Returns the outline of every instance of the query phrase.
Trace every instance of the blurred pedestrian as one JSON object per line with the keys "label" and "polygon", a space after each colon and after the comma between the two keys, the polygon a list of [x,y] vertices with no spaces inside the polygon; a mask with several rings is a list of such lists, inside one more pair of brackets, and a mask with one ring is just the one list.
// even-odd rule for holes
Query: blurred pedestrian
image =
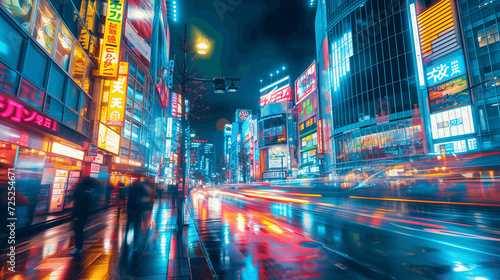
{"label": "blurred pedestrian", "polygon": [[142,226],[143,214],[148,208],[150,204],[150,192],[143,182],[141,182],[141,178],[139,178],[132,183],[128,190],[127,211],[128,216],[127,218],[126,235],[127,235],[131,224],[133,224],[134,230],[134,250],[138,250],[139,240],[140,236],[142,232]]}
{"label": "blurred pedestrian", "polygon": [[90,210],[93,202],[94,192],[96,191],[97,181],[96,179],[87,176],[82,178],[77,184],[73,196],[74,202],[73,213],[75,237],[75,248],[73,252],[75,254],[79,254],[82,252],[84,235],[83,234],[85,225],[87,221]]}
{"label": "blurred pedestrian", "polygon": [[117,185],[119,189],[118,191],[119,195],[119,206],[118,204],[119,213],[121,212],[121,208],[125,206],[126,205],[127,193],[128,191],[126,186],[123,182],[119,182]]}
{"label": "blurred pedestrian", "polygon": [[109,206],[111,199],[112,191],[114,187],[110,180],[108,181],[106,185],[105,204],[107,206]]}

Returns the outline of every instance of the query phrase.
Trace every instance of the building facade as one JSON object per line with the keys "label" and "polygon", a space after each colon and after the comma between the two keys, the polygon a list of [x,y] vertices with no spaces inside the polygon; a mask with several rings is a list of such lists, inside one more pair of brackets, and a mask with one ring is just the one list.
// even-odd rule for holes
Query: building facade
{"label": "building facade", "polygon": [[[137,57],[137,53],[126,41],[134,25],[133,20],[126,17],[128,9],[135,8],[124,1],[115,1],[105,9],[102,1],[38,1],[0,2],[0,153],[2,170],[16,169],[17,192],[26,196],[31,204],[21,207],[18,218],[23,221],[18,227],[30,225],[34,216],[60,212],[72,207],[72,195],[76,182],[83,176],[93,176],[103,185],[97,192],[98,200],[97,207],[101,207],[110,202],[111,196],[105,187],[107,183],[130,182],[129,172],[141,172],[158,180],[163,157],[165,132],[164,115],[166,90],[158,86],[165,77],[161,71],[164,65],[161,59],[168,59],[168,25],[166,21],[166,6],[159,2],[148,8],[150,12],[145,26],[151,26],[154,21],[161,23],[159,29],[151,30],[151,39],[143,34],[137,38],[147,39],[152,49],[148,59],[158,67],[150,67]],[[100,40],[111,30],[112,47],[100,46]],[[109,23],[113,16],[120,17],[110,27]],[[9,175],[2,172],[2,181]],[[112,7],[114,14],[109,12]]]}
{"label": "building facade", "polygon": [[419,95],[418,82],[415,64],[415,51],[413,46],[408,5],[407,1],[319,1],[316,22],[317,52],[321,114],[325,120],[322,127],[325,144],[325,167],[328,172],[339,172],[348,171],[354,168],[374,168],[417,159],[425,154],[422,118],[422,99]]}

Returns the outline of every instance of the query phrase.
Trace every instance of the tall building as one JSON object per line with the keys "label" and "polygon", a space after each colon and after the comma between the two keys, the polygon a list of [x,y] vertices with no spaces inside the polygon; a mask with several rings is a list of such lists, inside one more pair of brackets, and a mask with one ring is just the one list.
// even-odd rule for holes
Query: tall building
{"label": "tall building", "polygon": [[[0,128],[0,155],[2,169],[15,168],[17,191],[27,197],[33,204],[34,212],[27,211],[25,217],[19,217],[18,228],[27,226],[34,216],[60,212],[72,207],[72,196],[75,184],[82,176],[92,176],[106,186],[107,181],[130,183],[138,172],[153,178],[158,182],[163,175],[161,166],[164,157],[166,124],[164,120],[168,90],[164,85],[169,49],[169,30],[166,16],[167,10],[164,2],[158,1],[138,7],[122,0],[116,1],[111,5],[103,5],[103,1],[68,1],[40,0],[36,1],[1,1],[0,6]],[[100,204],[107,198],[106,189],[97,189],[96,197]],[[138,12],[142,15],[140,19],[127,16]],[[146,53],[140,47],[151,50]],[[158,27],[153,30],[153,22]]]}
{"label": "tall building", "polygon": [[464,39],[465,55],[467,59],[472,90],[473,103],[475,108],[475,116],[478,132],[478,140],[480,147],[488,149],[493,147],[497,147],[500,139],[500,110],[499,106],[500,94],[500,13],[500,1],[473,1],[459,0],[456,7],[459,11],[461,22],[463,28],[462,35]]}
{"label": "tall building", "polygon": [[292,114],[298,119],[298,161],[299,165],[298,174],[298,178],[305,178],[313,176],[320,173],[320,160],[324,158],[323,151],[323,144],[317,140],[322,139],[321,134],[321,127],[322,121],[318,111],[317,77],[316,72],[316,62],[313,62],[301,76],[295,81],[296,103],[296,114]]}
{"label": "tall building", "polygon": [[423,120],[425,109],[423,97],[419,91],[419,83],[415,60],[416,55],[410,21],[409,5],[407,1],[357,1],[319,0],[316,19],[316,37],[321,117],[325,119],[322,127],[325,152],[325,167],[328,172],[348,172],[355,168],[375,168],[418,159],[425,154],[424,143],[425,132]]}
{"label": "tall building", "polygon": [[212,180],[215,168],[215,162],[214,147],[212,143],[208,143],[207,140],[203,140],[195,138],[191,140],[189,147],[189,179],[196,181],[200,181],[201,180],[208,184]]}

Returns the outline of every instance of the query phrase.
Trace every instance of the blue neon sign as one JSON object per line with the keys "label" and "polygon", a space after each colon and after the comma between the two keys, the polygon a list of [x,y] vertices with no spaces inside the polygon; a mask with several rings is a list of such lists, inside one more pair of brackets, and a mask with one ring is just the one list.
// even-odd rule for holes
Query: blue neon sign
{"label": "blue neon sign", "polygon": [[433,85],[447,80],[466,73],[465,61],[463,55],[458,56],[431,67],[426,69],[427,77],[427,83],[429,87]]}

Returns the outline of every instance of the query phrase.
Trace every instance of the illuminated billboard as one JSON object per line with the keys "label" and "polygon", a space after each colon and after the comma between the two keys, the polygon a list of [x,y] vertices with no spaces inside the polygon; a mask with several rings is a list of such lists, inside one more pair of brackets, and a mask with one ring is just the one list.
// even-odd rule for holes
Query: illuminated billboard
{"label": "illuminated billboard", "polygon": [[475,132],[474,128],[473,119],[471,111],[471,106],[469,105],[445,111],[430,115],[432,134],[433,139],[438,139],[464,135],[471,134]]}
{"label": "illuminated billboard", "polygon": [[272,145],[283,144],[287,143],[286,130],[286,114],[279,114],[263,117],[258,121],[258,139],[260,148]]}
{"label": "illuminated billboard", "polygon": [[467,80],[465,75],[459,77],[440,84],[435,85],[428,88],[429,93],[430,109],[431,113],[453,108],[465,105],[470,103],[471,101],[469,93],[468,88]]}
{"label": "illuminated billboard", "polygon": [[313,116],[306,121],[300,124],[299,127],[299,135],[301,136],[309,133],[312,131],[316,130],[317,127],[316,118],[317,117]]}
{"label": "illuminated billboard", "polygon": [[295,81],[296,101],[297,104],[301,102],[308,96],[312,93],[316,91],[317,87],[316,64],[316,62],[313,62],[303,74]]}
{"label": "illuminated billboard", "polygon": [[442,0],[431,7],[422,13],[417,17],[419,28],[421,47],[422,57],[425,64],[438,59],[451,53],[461,48],[457,29],[455,25],[456,19],[455,7],[451,0]]}
{"label": "illuminated billboard", "polygon": [[270,148],[268,153],[269,165],[269,169],[278,168],[287,168],[287,160],[285,151],[286,147],[287,146],[275,146],[277,147],[272,147]]}
{"label": "illuminated billboard", "polygon": [[290,85],[286,85],[286,86],[279,88],[279,90],[276,86],[275,88],[265,95],[261,97],[259,102],[262,108],[263,107],[272,103],[276,103],[286,101],[290,101],[292,97]]}
{"label": "illuminated billboard", "polygon": [[98,141],[98,147],[105,150],[115,154],[119,154],[120,142],[120,135],[111,129],[107,127],[103,124],[99,122]]}
{"label": "illuminated billboard", "polygon": [[139,57],[146,67],[150,67],[152,34],[153,27],[154,13],[153,6],[154,8],[154,1],[150,0],[128,0],[127,15],[125,33],[126,43]]}
{"label": "illuminated billboard", "polygon": [[123,127],[124,123],[124,118],[126,103],[126,92],[128,84],[128,74],[129,66],[128,62],[120,62],[119,77],[115,79],[103,80],[103,96],[101,104],[102,112],[102,120],[106,125],[113,126],[118,126]]}
{"label": "illuminated billboard", "polygon": [[337,91],[340,87],[340,79],[347,75],[348,72],[350,72],[350,59],[353,55],[353,49],[352,32],[348,32],[336,41],[332,43],[331,49],[332,51],[331,53],[332,69],[330,73],[331,79],[330,79],[333,84],[334,91]]}
{"label": "illuminated billboard", "polygon": [[109,77],[117,77],[118,73],[120,53],[120,48],[122,32],[122,28],[124,15],[124,0],[110,0],[107,5],[107,10],[104,31],[103,44],[101,47],[101,54],[99,64],[99,75]]}
{"label": "illuminated billboard", "polygon": [[317,93],[313,93],[305,99],[302,103],[298,105],[298,114],[299,120],[307,117],[317,110],[318,106]]}
{"label": "illuminated billboard", "polygon": [[432,66],[426,69],[427,78],[427,82],[428,86],[431,86],[458,76],[462,75],[466,73],[466,67],[464,58],[463,54],[458,56],[450,59],[438,64]]}

